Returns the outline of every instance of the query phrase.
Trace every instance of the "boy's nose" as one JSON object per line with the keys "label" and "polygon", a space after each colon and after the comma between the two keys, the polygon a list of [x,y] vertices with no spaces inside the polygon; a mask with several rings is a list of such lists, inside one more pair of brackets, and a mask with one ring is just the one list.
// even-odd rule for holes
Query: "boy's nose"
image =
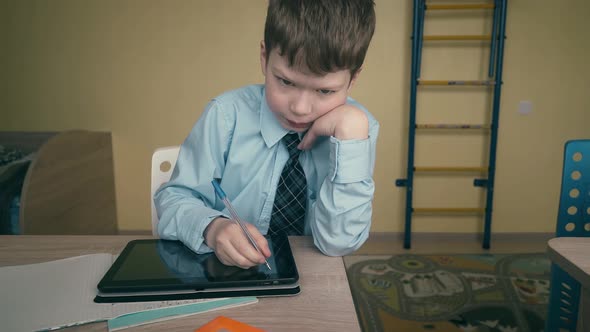
{"label": "boy's nose", "polygon": [[306,115],[310,113],[311,111],[311,102],[309,96],[305,93],[300,93],[291,100],[290,104],[290,108],[291,112],[297,115]]}

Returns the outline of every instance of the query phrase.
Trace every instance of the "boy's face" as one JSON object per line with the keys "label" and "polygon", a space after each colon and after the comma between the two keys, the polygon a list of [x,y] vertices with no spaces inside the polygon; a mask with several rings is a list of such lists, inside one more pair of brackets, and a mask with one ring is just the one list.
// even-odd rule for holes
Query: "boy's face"
{"label": "boy's face", "polygon": [[290,67],[286,58],[279,55],[277,49],[271,50],[267,62],[265,44],[261,43],[261,65],[265,80],[266,99],[269,107],[283,127],[288,130],[298,132],[303,132],[310,128],[314,121],[339,106],[343,105],[353,84],[360,71],[351,79],[350,70],[343,70],[329,73],[323,76],[319,76],[310,72],[305,68],[296,68]]}

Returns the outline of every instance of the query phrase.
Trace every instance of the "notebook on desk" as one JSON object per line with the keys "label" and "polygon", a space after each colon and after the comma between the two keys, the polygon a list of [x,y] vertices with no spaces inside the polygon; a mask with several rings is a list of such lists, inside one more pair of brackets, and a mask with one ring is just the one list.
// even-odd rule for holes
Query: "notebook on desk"
{"label": "notebook on desk", "polygon": [[272,255],[268,260],[272,270],[268,269],[264,264],[247,269],[223,265],[213,253],[205,254],[197,254],[180,242],[160,239],[136,240],[129,242],[117,259],[98,284],[98,294],[93,301],[101,303],[151,301],[246,296],[285,296],[298,294],[300,290],[296,265],[287,237],[273,238],[268,238]]}

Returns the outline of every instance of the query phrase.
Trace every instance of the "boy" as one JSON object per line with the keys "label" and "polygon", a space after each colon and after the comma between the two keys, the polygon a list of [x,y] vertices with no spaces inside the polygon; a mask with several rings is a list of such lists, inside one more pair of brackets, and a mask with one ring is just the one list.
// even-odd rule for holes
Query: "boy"
{"label": "boy", "polygon": [[[260,52],[261,67],[266,84],[249,86],[225,93],[212,100],[182,145],[171,180],[156,192],[155,201],[159,217],[158,232],[163,239],[179,239],[199,254],[213,250],[223,264],[246,268],[263,263],[271,255],[264,234],[312,235],[317,248],[326,255],[341,256],[358,249],[366,240],[370,229],[374,189],[373,174],[378,124],[371,114],[347,95],[358,77],[375,27],[374,0],[270,0]],[[211,182],[219,178],[222,187],[252,234],[263,255],[258,253],[238,226],[223,210],[223,203],[216,197]]]}

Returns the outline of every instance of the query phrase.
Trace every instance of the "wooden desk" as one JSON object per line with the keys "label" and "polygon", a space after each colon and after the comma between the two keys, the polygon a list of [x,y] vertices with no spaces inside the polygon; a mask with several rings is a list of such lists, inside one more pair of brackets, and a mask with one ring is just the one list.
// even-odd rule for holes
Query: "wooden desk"
{"label": "wooden desk", "polygon": [[[361,331],[359,326],[342,258],[336,257],[329,257],[320,253],[314,246],[311,237],[291,237],[290,241],[300,275],[301,295],[290,297],[259,298],[259,303],[231,309],[225,309],[128,329],[126,331],[192,331],[221,314],[269,331]],[[128,241],[140,238],[150,238],[139,236],[0,236],[0,266],[36,263],[79,255],[104,252],[119,253]],[[95,323],[63,330],[68,332],[75,331],[107,331],[106,323]]]}
{"label": "wooden desk", "polygon": [[590,237],[586,238],[566,237],[552,239],[548,241],[548,255],[552,261],[560,267],[564,271],[579,282],[581,286],[580,303],[578,313],[578,331],[590,331],[590,322],[588,318],[590,314]]}

